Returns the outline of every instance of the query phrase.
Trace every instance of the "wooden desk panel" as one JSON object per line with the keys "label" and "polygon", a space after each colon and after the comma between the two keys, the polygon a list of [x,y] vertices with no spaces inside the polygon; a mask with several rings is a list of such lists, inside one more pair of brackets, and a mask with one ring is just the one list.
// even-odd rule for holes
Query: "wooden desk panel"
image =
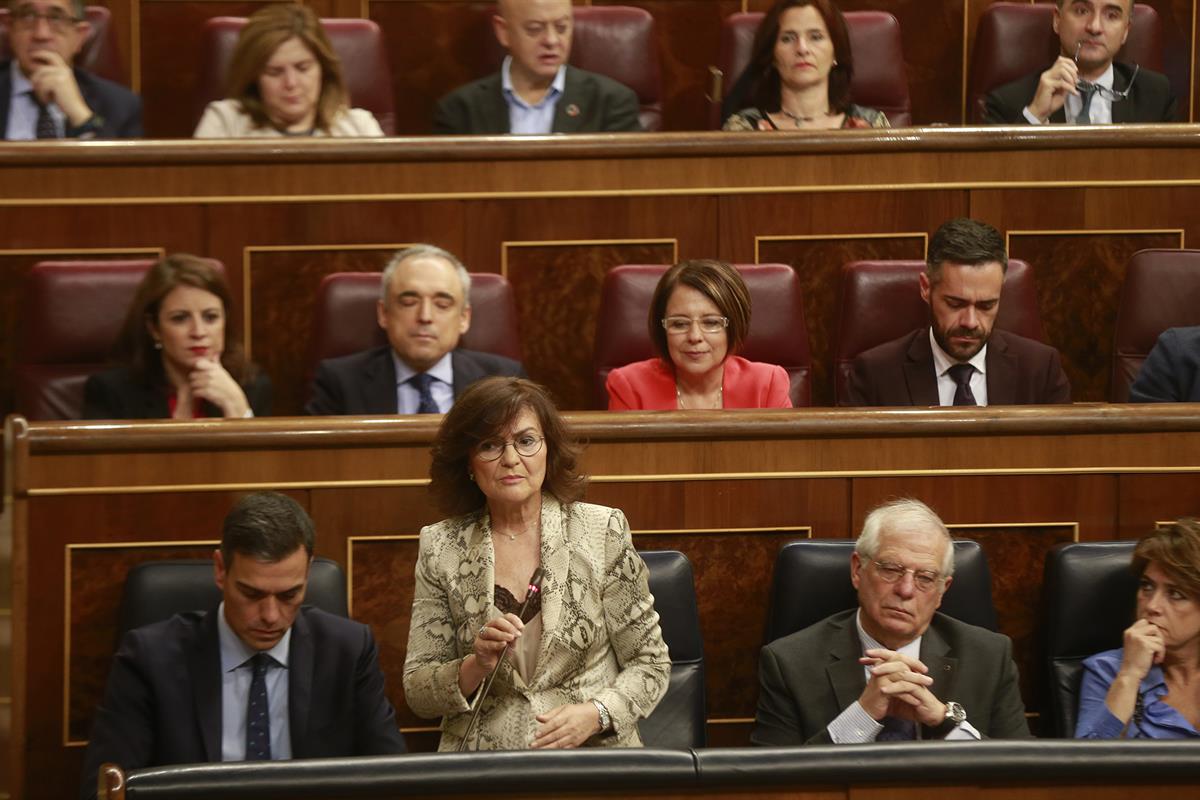
{"label": "wooden desk panel", "polygon": [[[1141,535],[1144,521],[1200,512],[1200,406],[1180,405],[878,411],[784,411],[569,414],[573,427],[590,443],[583,464],[592,478],[587,499],[624,508],[640,549],[679,548],[694,562],[709,672],[709,708],[714,741],[742,741],[754,711],[757,649],[761,644],[771,563],[782,541],[854,535],[871,504],[906,493],[928,500],[960,535],[979,539],[990,557],[1002,630],[1014,637],[1031,711],[1040,677],[1031,647],[1037,633],[1041,557],[1055,542]],[[306,505],[318,526],[318,554],[341,561],[350,579],[352,614],[374,627],[391,696],[406,728],[414,732],[429,725],[407,711],[400,688],[416,539],[419,528],[440,518],[424,491],[429,446],[438,420],[415,417],[85,424],[7,422],[6,439],[14,502],[6,518],[14,554],[13,781],[31,797],[68,794],[115,635],[116,603],[125,570],[137,559],[207,552],[233,499],[241,491],[282,488]],[[61,783],[23,784],[28,771],[61,776]],[[420,734],[413,741],[429,747],[434,738]]]}

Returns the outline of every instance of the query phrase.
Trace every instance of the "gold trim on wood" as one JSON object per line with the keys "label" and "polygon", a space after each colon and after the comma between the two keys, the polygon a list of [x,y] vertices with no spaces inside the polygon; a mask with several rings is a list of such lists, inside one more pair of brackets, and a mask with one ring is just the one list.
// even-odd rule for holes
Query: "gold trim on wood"
{"label": "gold trim on wood", "polygon": [[165,249],[160,247],[116,247],[94,248],[67,247],[65,248],[0,248],[0,256],[51,255],[115,255],[119,254],[150,255],[161,258],[165,257]]}
{"label": "gold trim on wood", "polygon": [[198,540],[164,541],[160,540],[142,541],[126,541],[95,543],[71,543],[64,546],[64,588],[63,651],[62,735],[62,747],[81,747],[87,745],[87,740],[73,740],[69,738],[70,678],[71,641],[69,633],[71,629],[71,606],[72,552],[76,550],[86,550],[121,549],[163,547],[193,547],[203,545],[219,546],[220,540],[205,539]]}
{"label": "gold trim on wood", "polygon": [[812,526],[762,526],[760,527],[738,527],[678,529],[648,529],[632,530],[631,535],[636,536],[667,535],[702,535],[709,534],[714,535],[748,533],[764,533],[805,532],[805,538],[812,539]]}
{"label": "gold trim on wood", "polygon": [[713,725],[751,724],[755,722],[755,718],[739,718],[735,717],[729,718],[720,718],[710,717],[706,719],[706,724]]}
{"label": "gold trim on wood", "polygon": [[1127,235],[1174,234],[1179,235],[1179,249],[1185,249],[1185,230],[1173,228],[1154,229],[1084,229],[1062,230],[1010,230],[1005,232],[1005,240],[1006,250],[1010,249],[1010,242],[1012,237],[1059,236]]}
{"label": "gold trim on wood", "polygon": [[1056,522],[1004,522],[982,523],[946,523],[946,527],[952,531],[956,529],[1017,528],[1070,528],[1072,532],[1072,542],[1079,543],[1079,523],[1075,521],[1058,521]]}
{"label": "gold trim on wood", "polygon": [[501,275],[508,279],[508,248],[559,247],[596,245],[639,244],[672,244],[672,262],[678,262],[678,238],[630,238],[628,239],[592,239],[570,240],[531,240],[501,241]]}
{"label": "gold trim on wood", "polygon": [[893,233],[879,232],[870,233],[820,234],[774,235],[755,236],[754,245],[754,259],[756,264],[761,263],[760,252],[760,243],[764,242],[787,241],[828,241],[852,239],[901,239],[920,238],[923,242],[923,258],[928,254],[928,234],[924,232],[897,232]]}

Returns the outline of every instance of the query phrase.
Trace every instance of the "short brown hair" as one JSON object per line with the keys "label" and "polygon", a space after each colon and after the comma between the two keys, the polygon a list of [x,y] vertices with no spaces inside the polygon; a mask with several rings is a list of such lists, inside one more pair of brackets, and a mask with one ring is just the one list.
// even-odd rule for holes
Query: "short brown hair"
{"label": "short brown hair", "polygon": [[1156,564],[1180,585],[1183,590],[1194,600],[1200,601],[1200,521],[1194,518],[1182,518],[1160,529],[1138,542],[1134,552],[1131,565],[1134,573],[1140,578],[1151,563]]}
{"label": "short brown hair", "polygon": [[828,76],[828,98],[830,111],[835,114],[847,111],[850,104],[850,86],[853,73],[853,59],[847,26],[841,12],[831,0],[778,0],[766,13],[755,35],[747,71],[752,77],[748,96],[753,105],[767,112],[778,112],[781,107],[781,79],[774,60],[775,45],[779,35],[782,14],[788,9],[810,6],[816,9],[828,29],[834,49],[835,63]]}
{"label": "short brown hair", "polygon": [[252,14],[239,35],[227,76],[226,96],[237,101],[258,127],[269,127],[273,125],[262,102],[258,82],[267,63],[281,45],[293,38],[298,38],[312,53],[322,69],[320,95],[317,102],[315,127],[327,132],[338,114],[348,106],[349,100],[343,81],[341,64],[316,14],[309,8],[294,2],[270,4]]}
{"label": "short brown hair", "polygon": [[931,285],[937,285],[941,278],[942,268],[945,263],[972,266],[982,266],[992,263],[1000,263],[1003,273],[1007,273],[1008,261],[1004,239],[996,228],[987,223],[963,217],[953,219],[940,226],[931,238],[927,256],[926,274]]}
{"label": "short brown hair", "polygon": [[148,270],[136,290],[115,348],[115,356],[130,367],[136,376],[148,385],[164,385],[166,379],[161,357],[147,323],[157,322],[162,301],[174,288],[188,286],[209,292],[220,299],[225,317],[224,349],[220,361],[233,378],[243,384],[250,376],[251,368],[245,360],[236,318],[233,313],[229,287],[215,262],[192,255],[180,253],[165,257]]}
{"label": "short brown hair", "polygon": [[670,298],[676,287],[682,284],[699,291],[712,301],[729,321],[727,329],[729,354],[735,353],[745,339],[749,331],[751,315],[751,300],[748,288],[739,272],[727,263],[715,260],[697,259],[683,261],[668,269],[659,280],[652,299],[648,317],[648,331],[655,348],[663,360],[673,368],[670,359],[666,332],[662,324]]}
{"label": "short brown hair", "polygon": [[314,550],[315,530],[311,518],[293,498],[274,491],[252,493],[242,497],[225,517],[222,529],[221,551],[226,569],[232,565],[235,554],[241,554],[263,562],[274,563],[282,560],[302,547],[311,559]]}
{"label": "short brown hair", "polygon": [[431,450],[430,489],[439,508],[445,513],[456,516],[477,511],[485,505],[487,498],[470,476],[470,458],[475,448],[483,441],[495,437],[525,409],[531,410],[538,418],[542,429],[547,456],[546,476],[542,488],[561,502],[567,503],[582,499],[587,481],[578,471],[578,462],[581,451],[545,388],[524,378],[492,377],[476,382],[457,398],[441,424]]}

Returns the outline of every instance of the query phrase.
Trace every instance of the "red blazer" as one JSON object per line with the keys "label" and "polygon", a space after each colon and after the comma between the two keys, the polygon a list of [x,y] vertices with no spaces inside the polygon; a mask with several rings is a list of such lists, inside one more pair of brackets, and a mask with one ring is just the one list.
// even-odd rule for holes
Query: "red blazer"
{"label": "red blazer", "polygon": [[[608,410],[674,410],[678,408],[674,373],[661,358],[655,358],[633,363],[613,370],[606,379],[606,388],[609,398]],[[789,379],[786,371],[779,365],[749,361],[738,356],[730,356],[725,360],[722,385],[724,408],[791,408],[792,404],[789,397]]]}

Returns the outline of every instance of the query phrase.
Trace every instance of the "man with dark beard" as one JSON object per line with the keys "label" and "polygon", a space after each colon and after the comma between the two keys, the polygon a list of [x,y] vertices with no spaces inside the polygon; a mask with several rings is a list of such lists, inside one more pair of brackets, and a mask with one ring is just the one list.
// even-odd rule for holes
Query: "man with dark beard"
{"label": "man with dark beard", "polygon": [[1002,236],[993,226],[961,217],[943,224],[931,238],[925,272],[920,275],[920,293],[930,309],[930,325],[861,353],[853,362],[845,406],[956,406],[1070,403],[1070,386],[1055,348],[994,327],[1008,261]]}

